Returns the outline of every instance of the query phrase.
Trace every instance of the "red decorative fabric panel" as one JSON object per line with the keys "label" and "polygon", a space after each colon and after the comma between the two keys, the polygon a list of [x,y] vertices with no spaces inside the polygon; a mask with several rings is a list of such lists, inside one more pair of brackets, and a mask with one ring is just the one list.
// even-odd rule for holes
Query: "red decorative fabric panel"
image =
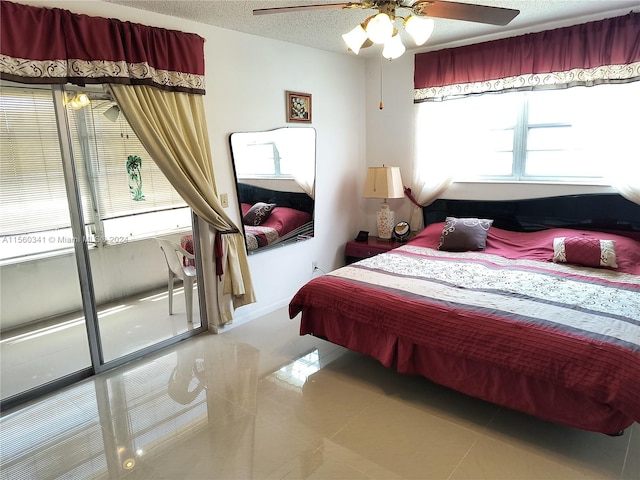
{"label": "red decorative fabric panel", "polygon": [[[418,54],[415,57],[414,83],[416,103],[436,97],[523,88],[531,89],[545,85],[590,85],[606,81],[627,81],[640,78],[640,13],[631,13],[624,16],[562,28],[460,47]],[[451,85],[459,86],[456,90],[437,91]],[[478,85],[484,82],[491,82],[501,80],[497,85]],[[435,91],[421,91],[430,89]]]}
{"label": "red decorative fabric panel", "polygon": [[73,13],[64,9],[32,7],[2,0],[0,4],[2,23],[0,34],[0,78],[25,83],[107,83],[146,84],[170,90],[201,94],[205,93],[204,74],[204,39],[198,35],[105,18]]}

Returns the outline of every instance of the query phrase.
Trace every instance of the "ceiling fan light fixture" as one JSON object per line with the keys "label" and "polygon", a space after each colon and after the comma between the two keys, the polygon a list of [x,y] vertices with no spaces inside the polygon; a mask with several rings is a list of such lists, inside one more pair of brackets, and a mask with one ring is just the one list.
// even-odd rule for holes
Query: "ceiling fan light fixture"
{"label": "ceiling fan light fixture", "polygon": [[417,46],[423,45],[430,37],[434,29],[434,21],[430,18],[419,17],[414,15],[412,15],[404,20],[404,27],[407,32],[414,40]]}
{"label": "ceiling fan light fixture", "polygon": [[70,109],[76,110],[80,109],[90,104],[89,96],[83,93],[80,93],[71,98],[67,103]]}
{"label": "ceiling fan light fixture", "polygon": [[401,56],[406,51],[406,47],[403,44],[396,30],[396,34],[391,37],[391,39],[384,43],[384,47],[382,53],[383,57],[392,60],[397,58]]}
{"label": "ceiling fan light fixture", "polygon": [[347,33],[342,35],[342,37],[347,47],[357,55],[364,44],[367,41],[368,37],[362,25],[357,25],[354,29]]}
{"label": "ceiling fan light fixture", "polygon": [[110,107],[104,112],[104,116],[112,122],[116,122],[120,114],[120,110],[118,106],[114,105]]}
{"label": "ceiling fan light fixture", "polygon": [[383,44],[391,38],[393,33],[393,24],[390,17],[385,13],[379,13],[369,20],[366,26],[366,33],[371,41],[378,44]]}

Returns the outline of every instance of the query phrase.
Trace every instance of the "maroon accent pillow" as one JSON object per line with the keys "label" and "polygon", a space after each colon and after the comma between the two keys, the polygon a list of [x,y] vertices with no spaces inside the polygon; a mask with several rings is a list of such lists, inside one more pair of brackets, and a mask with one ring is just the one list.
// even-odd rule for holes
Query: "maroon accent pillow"
{"label": "maroon accent pillow", "polygon": [[553,261],[556,262],[576,264],[591,267],[603,267],[618,268],[615,249],[615,242],[612,240],[607,240],[586,236],[575,236],[573,237],[560,237],[554,238],[554,254]]}
{"label": "maroon accent pillow", "polygon": [[266,219],[270,216],[273,210],[277,206],[275,204],[260,202],[255,203],[243,217],[243,224],[251,226],[258,226],[263,224]]}
{"label": "maroon accent pillow", "polygon": [[309,213],[297,210],[291,208],[278,206],[278,207],[274,209],[269,218],[261,226],[274,228],[281,237],[292,231],[311,221],[313,217]]}
{"label": "maroon accent pillow", "polygon": [[486,244],[487,234],[494,220],[487,219],[446,217],[444,226],[441,235],[438,249],[448,251],[472,251],[485,250]]}

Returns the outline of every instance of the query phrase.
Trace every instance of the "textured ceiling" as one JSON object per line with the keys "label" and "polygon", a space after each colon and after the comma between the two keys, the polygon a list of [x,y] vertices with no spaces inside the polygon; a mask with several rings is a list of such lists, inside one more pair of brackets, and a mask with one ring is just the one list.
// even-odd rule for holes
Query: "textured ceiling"
{"label": "textured ceiling", "polygon": [[[346,33],[372,14],[372,10],[354,9],[328,9],[282,13],[254,16],[253,9],[299,5],[336,3],[340,0],[315,0],[310,2],[301,0],[237,0],[227,1],[211,0],[207,1],[177,0],[104,0],[109,2],[208,24],[224,28],[340,53],[348,54],[340,34]],[[431,46],[479,38],[489,39],[538,30],[536,25],[558,22],[566,25],[613,16],[609,13],[624,14],[632,10],[640,12],[640,1],[614,0],[457,0],[463,3],[470,3],[518,9],[520,13],[510,24],[504,27],[436,18],[434,32],[430,40],[419,49],[426,50]],[[378,55],[380,47],[376,46],[361,50],[360,56]],[[404,45],[411,49],[411,41],[401,32]]]}

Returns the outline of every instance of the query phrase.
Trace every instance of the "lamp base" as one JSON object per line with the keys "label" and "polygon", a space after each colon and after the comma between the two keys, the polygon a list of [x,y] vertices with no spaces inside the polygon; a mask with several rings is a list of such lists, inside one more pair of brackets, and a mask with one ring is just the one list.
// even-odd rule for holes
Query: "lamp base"
{"label": "lamp base", "polygon": [[378,239],[386,241],[392,241],[393,237],[392,232],[395,224],[394,219],[394,212],[390,210],[388,205],[386,202],[382,202],[380,211],[377,214],[377,219]]}

